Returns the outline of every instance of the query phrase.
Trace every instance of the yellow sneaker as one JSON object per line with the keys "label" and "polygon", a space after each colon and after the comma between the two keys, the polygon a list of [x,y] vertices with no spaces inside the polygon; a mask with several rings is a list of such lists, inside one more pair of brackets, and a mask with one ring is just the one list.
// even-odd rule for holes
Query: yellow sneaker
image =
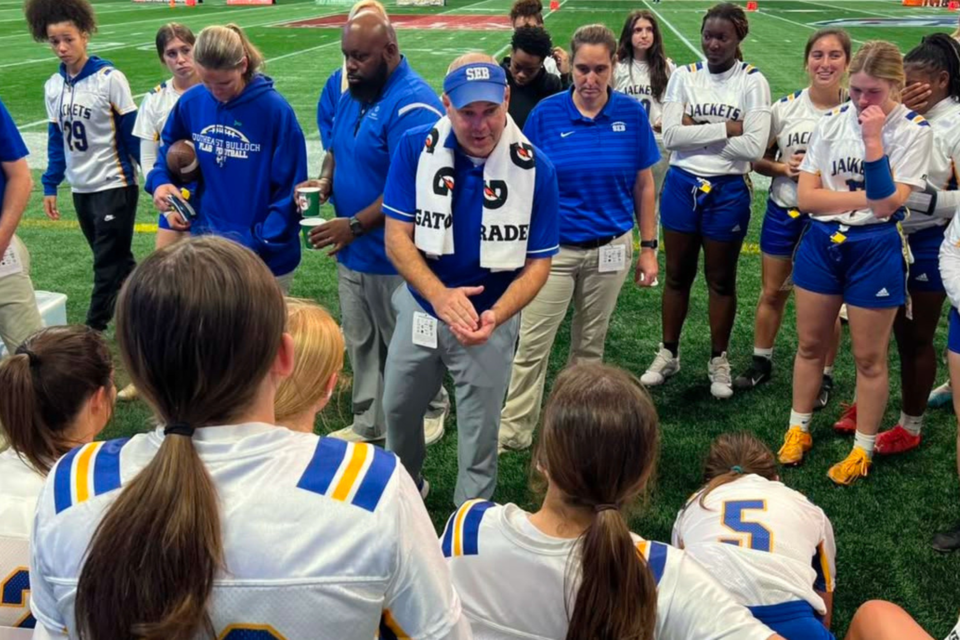
{"label": "yellow sneaker", "polygon": [[830,468],[827,475],[836,484],[847,486],[853,483],[857,478],[867,476],[872,462],[867,453],[861,448],[855,446],[847,458]]}
{"label": "yellow sneaker", "polygon": [[124,402],[129,402],[134,400],[138,398],[138,392],[135,386],[131,383],[126,386],[118,392],[117,396],[117,400]]}
{"label": "yellow sneaker", "polygon": [[785,437],[784,443],[778,453],[778,459],[781,464],[791,466],[799,465],[803,460],[804,454],[812,448],[812,437],[810,433],[804,431],[798,426],[791,426]]}

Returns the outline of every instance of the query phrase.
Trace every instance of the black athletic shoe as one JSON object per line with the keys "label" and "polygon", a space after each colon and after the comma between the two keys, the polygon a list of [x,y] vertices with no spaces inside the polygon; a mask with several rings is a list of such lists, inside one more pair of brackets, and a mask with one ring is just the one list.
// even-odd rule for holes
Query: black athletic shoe
{"label": "black athletic shoe", "polygon": [[734,389],[745,390],[751,389],[770,380],[772,375],[772,360],[761,356],[753,356],[751,366],[733,381]]}
{"label": "black athletic shoe", "polygon": [[932,540],[932,546],[934,550],[943,553],[948,553],[960,549],[960,520],[952,525],[950,529],[944,532],[936,534]]}
{"label": "black athletic shoe", "polygon": [[814,406],[814,410],[818,411],[826,407],[829,402],[830,394],[832,392],[834,384],[832,376],[824,374],[822,380],[821,386],[817,400]]}

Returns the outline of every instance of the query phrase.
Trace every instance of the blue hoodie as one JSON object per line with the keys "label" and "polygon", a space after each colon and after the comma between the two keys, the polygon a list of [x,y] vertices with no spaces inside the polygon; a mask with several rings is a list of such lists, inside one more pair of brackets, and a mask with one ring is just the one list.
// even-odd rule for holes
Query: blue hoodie
{"label": "blue hoodie", "polygon": [[211,233],[232,239],[254,250],[277,276],[289,273],[300,263],[299,214],[295,207],[293,193],[296,185],[308,178],[305,138],[292,108],[274,88],[272,79],[257,74],[238,96],[222,104],[202,84],[189,89],[177,102],[166,123],[156,163],[148,176],[146,188],[151,195],[159,186],[173,182],[166,166],[166,155],[170,145],[179,140],[193,140],[202,173],[197,196],[200,205],[198,216],[190,229],[193,234]]}

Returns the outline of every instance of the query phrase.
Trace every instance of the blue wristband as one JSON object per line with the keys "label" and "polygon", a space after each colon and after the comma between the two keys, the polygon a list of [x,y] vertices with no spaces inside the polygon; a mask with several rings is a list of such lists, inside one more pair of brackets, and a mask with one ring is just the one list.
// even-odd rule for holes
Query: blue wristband
{"label": "blue wristband", "polygon": [[893,179],[888,157],[885,154],[881,159],[874,161],[864,161],[863,164],[866,195],[868,200],[882,200],[896,194],[896,187]]}

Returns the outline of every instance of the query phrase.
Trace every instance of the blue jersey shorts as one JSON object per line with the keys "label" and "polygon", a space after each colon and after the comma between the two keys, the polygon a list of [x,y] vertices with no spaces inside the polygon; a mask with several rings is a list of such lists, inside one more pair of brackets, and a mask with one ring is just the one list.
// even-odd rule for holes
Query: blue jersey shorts
{"label": "blue jersey shorts", "polygon": [[945,226],[938,226],[925,229],[909,234],[907,238],[914,261],[909,268],[908,285],[908,292],[923,292],[944,293],[945,291],[939,268],[939,251],[944,238]]}
{"label": "blue jersey shorts", "polygon": [[905,242],[897,224],[891,222],[853,227],[842,227],[839,223],[818,221],[812,218],[801,240],[794,258],[793,279],[796,286],[822,295],[841,295],[847,304],[863,308],[889,308],[903,306],[906,296],[906,271]]}
{"label": "blue jersey shorts", "polygon": [[949,314],[948,350],[954,353],[960,354],[960,315],[957,310],[958,309],[952,307]]}
{"label": "blue jersey shorts", "polygon": [[796,601],[775,605],[748,607],[754,617],[787,640],[835,640],[834,636],[823,624],[817,616],[812,606],[807,601]]}
{"label": "blue jersey shorts", "polygon": [[809,220],[809,216],[800,212],[795,208],[787,209],[776,204],[772,199],[768,199],[766,211],[763,219],[760,237],[760,246],[762,253],[773,256],[789,258],[793,255],[805,228]]}
{"label": "blue jersey shorts", "polygon": [[726,242],[743,240],[747,232],[751,210],[751,191],[745,176],[737,175],[702,178],[672,165],[667,172],[661,193],[660,206],[661,223],[663,227],[676,232],[701,235],[712,240]]}

